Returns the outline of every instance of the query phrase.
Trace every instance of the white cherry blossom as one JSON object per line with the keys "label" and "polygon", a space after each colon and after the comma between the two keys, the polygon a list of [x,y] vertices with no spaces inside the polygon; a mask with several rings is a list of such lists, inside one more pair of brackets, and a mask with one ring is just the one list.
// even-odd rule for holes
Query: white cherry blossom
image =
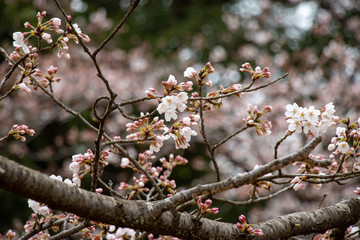
{"label": "white cherry blossom", "polygon": [[29,53],[30,51],[28,47],[25,43],[24,41],[24,37],[23,33],[19,32],[15,32],[14,34],[13,32],[13,37],[14,41],[13,42],[13,46],[16,47],[22,48],[22,49],[25,53]]}

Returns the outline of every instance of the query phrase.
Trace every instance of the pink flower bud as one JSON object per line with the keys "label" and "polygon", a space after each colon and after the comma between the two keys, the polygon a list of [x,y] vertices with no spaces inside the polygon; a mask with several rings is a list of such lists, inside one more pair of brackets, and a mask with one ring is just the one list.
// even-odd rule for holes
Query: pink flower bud
{"label": "pink flower bud", "polygon": [[247,223],[246,222],[246,217],[244,215],[240,215],[239,218],[240,222],[243,224]]}
{"label": "pink flower bud", "polygon": [[52,18],[50,21],[54,24],[52,25],[59,27],[61,24],[61,19],[57,18]]}
{"label": "pink flower bud", "polygon": [[51,75],[55,74],[57,72],[58,68],[51,65],[48,70],[48,73]]}
{"label": "pink flower bud", "polygon": [[24,28],[34,28],[29,22],[25,22],[24,26],[26,27]]}
{"label": "pink flower bud", "polygon": [[254,235],[261,236],[263,235],[263,233],[261,229],[255,229],[253,233]]}
{"label": "pink flower bud", "polygon": [[205,202],[205,204],[208,208],[212,203],[212,200],[211,199],[207,199]]}

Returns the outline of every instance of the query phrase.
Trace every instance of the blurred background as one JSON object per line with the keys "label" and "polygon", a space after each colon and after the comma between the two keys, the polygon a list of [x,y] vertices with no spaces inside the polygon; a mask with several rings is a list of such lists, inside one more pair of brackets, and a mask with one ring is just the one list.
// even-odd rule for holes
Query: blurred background
{"label": "blurred background", "polygon": [[[269,67],[274,80],[289,72],[287,78],[265,89],[236,98],[224,100],[224,106],[219,110],[204,114],[210,142],[215,143],[245,125],[241,119],[246,115],[246,108],[249,103],[261,107],[271,104],[274,110],[265,118],[273,121],[272,135],[259,137],[251,130],[238,136],[218,149],[216,155],[223,178],[253,169],[256,164],[263,164],[272,160],[274,144],[283,136],[287,126],[284,116],[286,104],[295,102],[299,105],[307,107],[311,105],[319,108],[330,102],[335,103],[336,115],[356,121],[360,116],[360,51],[360,3],[356,0],[332,1],[328,0],[308,1],[233,0],[229,1],[201,0],[159,0],[155,1],[141,0],[139,6],[117,35],[98,57],[104,74],[119,97],[118,101],[146,96],[144,91],[152,86],[162,93],[161,81],[166,81],[170,73],[179,81],[184,81],[183,72],[189,65],[199,70],[210,60],[216,71],[209,76],[214,85],[207,91],[215,91],[219,85],[227,87],[237,82],[245,86],[250,83],[250,76],[237,70],[247,61],[254,66]],[[59,108],[47,97],[39,91],[28,94],[18,91],[0,102],[1,136],[5,136],[14,124],[26,124],[37,132],[24,143],[12,139],[0,146],[0,154],[6,156],[32,168],[41,170],[46,173],[72,177],[68,167],[72,155],[85,152],[93,147],[94,134],[77,120]],[[71,60],[57,59],[56,52],[46,53],[39,57],[40,68],[44,73],[51,64],[59,68],[57,75],[63,79],[53,87],[56,96],[91,121],[91,104],[99,96],[107,93],[87,56],[81,51],[81,47],[73,43],[70,47]],[[335,203],[346,197],[354,197],[352,190],[359,185],[359,179],[353,179],[345,186],[329,184],[317,190],[310,186],[299,192],[289,191],[274,199],[249,206],[237,208],[214,202],[220,209],[219,217],[224,221],[236,222],[238,214],[247,214],[250,223],[267,220],[280,215],[303,210],[307,210]],[[90,1],[70,0],[61,2],[65,10],[90,38],[89,49],[95,49],[113,29],[128,10],[129,0],[112,1],[104,0]],[[27,21],[35,25],[37,11],[47,11],[46,19],[58,17],[65,21],[53,1],[0,0],[0,44],[9,54],[13,51],[12,42],[12,32],[26,31],[23,24]],[[215,180],[214,170],[199,136],[186,151],[175,150],[172,144],[163,147],[157,157],[167,156],[172,152],[180,154],[189,160],[189,165],[178,167],[172,175],[180,189]],[[31,213],[26,200],[0,189],[0,234],[11,228],[19,231]],[[117,183],[131,179],[131,173],[120,168],[120,157],[113,155],[112,162],[103,176],[106,181],[110,179]],[[107,123],[107,131],[112,136],[120,135],[125,138],[125,124],[130,121],[115,113]],[[279,147],[279,157],[289,153],[306,143],[308,137],[299,135],[291,137]],[[249,189],[244,187],[226,192],[221,196],[234,200],[245,200]],[[126,112],[133,115],[154,110],[155,103],[127,106]],[[325,137],[323,147],[316,150],[328,157],[326,147],[335,131],[333,127]],[[148,146],[125,146],[134,155],[146,150]],[[1,91],[1,95],[8,91],[19,75],[14,74]],[[1,78],[10,68],[0,55],[0,73]],[[84,179],[83,184],[86,189],[89,179]],[[267,190],[259,193],[265,195]],[[269,80],[265,79],[259,85]]]}

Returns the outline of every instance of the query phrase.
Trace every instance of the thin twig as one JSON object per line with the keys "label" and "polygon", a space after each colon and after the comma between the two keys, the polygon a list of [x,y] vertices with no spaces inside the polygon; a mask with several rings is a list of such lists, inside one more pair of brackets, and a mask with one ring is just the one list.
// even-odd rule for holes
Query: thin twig
{"label": "thin twig", "polygon": [[230,97],[230,96],[239,94],[240,93],[257,91],[258,90],[269,86],[281,80],[282,79],[286,78],[288,75],[288,73],[286,73],[286,74],[279,78],[267,84],[262,85],[256,88],[250,89],[241,89],[227,94],[223,94],[218,96],[212,97],[204,97],[198,96],[200,97],[191,97],[188,99],[189,101],[204,100],[214,100],[222,98]]}
{"label": "thin twig", "polygon": [[263,197],[253,198],[246,201],[235,201],[227,199],[214,196],[212,198],[217,201],[224,203],[230,204],[236,206],[242,206],[263,201],[268,200],[271,198],[275,197],[280,194],[293,188],[294,185],[290,185],[276,192]]}
{"label": "thin twig", "polygon": [[75,233],[76,233],[89,226],[91,225],[87,222],[89,221],[86,221],[74,227],[63,231],[47,239],[50,240],[58,240],[66,238],[70,236]]}
{"label": "thin twig", "polygon": [[109,36],[101,43],[97,49],[96,48],[92,54],[94,56],[96,56],[104,47],[116,34],[121,28],[139,4],[140,0],[135,0],[137,1],[132,2],[131,6],[127,13],[126,14],[120,22]]}
{"label": "thin twig", "polygon": [[240,129],[236,131],[232,134],[227,137],[223,140],[213,146],[213,149],[215,149],[226,142],[227,141],[231,139],[233,137],[240,133],[249,128],[248,126],[245,127]]}
{"label": "thin twig", "polygon": [[19,65],[21,63],[30,55],[28,54],[26,54],[19,59],[19,60],[14,63],[12,62],[4,49],[0,47],[0,50],[1,52],[12,66],[11,67],[11,68],[4,76],[1,82],[0,83],[0,90],[1,90],[6,81],[10,78],[12,74]]}

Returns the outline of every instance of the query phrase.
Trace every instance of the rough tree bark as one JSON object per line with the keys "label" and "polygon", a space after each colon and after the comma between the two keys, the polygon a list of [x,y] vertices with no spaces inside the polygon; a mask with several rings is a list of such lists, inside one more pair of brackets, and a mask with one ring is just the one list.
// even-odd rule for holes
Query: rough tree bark
{"label": "rough tree bark", "polygon": [[335,205],[308,212],[295,213],[277,218],[258,224],[253,224],[253,227],[262,229],[264,236],[260,237],[245,235],[237,229],[235,224],[225,223],[203,218],[198,220],[188,213],[175,211],[176,206],[206,193],[211,194],[245,184],[253,179],[281,168],[296,161],[303,160],[315,147],[322,139],[316,138],[295,153],[273,161],[253,171],[212,184],[198,186],[166,199],[152,202],[124,200],[98,194],[78,188],[50,178],[46,175],[23,166],[0,155],[0,187],[26,198],[32,199],[47,204],[51,209],[71,212],[81,217],[123,227],[127,227],[160,234],[176,236],[185,239],[282,239],[292,236],[307,234],[316,232],[320,233],[333,228],[345,228],[356,223],[360,217],[360,199],[345,200]]}

